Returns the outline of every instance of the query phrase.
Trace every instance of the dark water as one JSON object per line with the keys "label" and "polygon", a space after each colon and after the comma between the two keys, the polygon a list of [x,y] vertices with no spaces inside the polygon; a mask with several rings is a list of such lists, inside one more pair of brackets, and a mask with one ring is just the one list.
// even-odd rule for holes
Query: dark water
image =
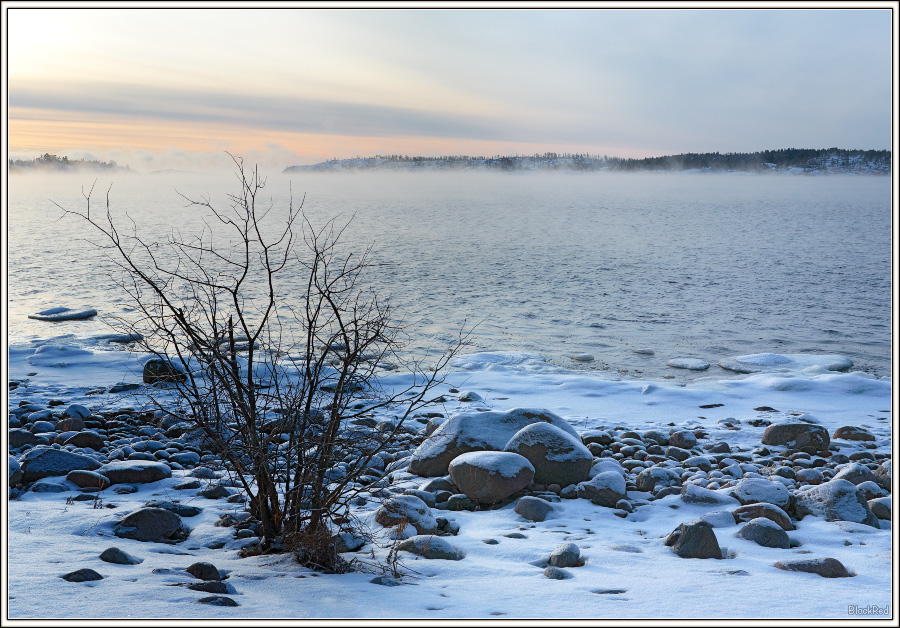
{"label": "dark water", "polygon": [[[470,350],[537,350],[559,365],[645,377],[702,375],[668,368],[670,357],[701,357],[714,365],[706,374],[722,374],[714,362],[724,357],[755,352],[846,354],[860,368],[880,376],[890,374],[891,184],[890,177],[613,174],[382,173],[271,175],[264,193],[273,199],[273,218],[281,212],[291,184],[296,199],[306,193],[304,209],[315,225],[337,215],[352,220],[342,239],[348,250],[373,244],[376,259],[393,263],[372,279],[377,292],[389,295],[410,327],[415,346],[437,346],[452,339],[462,324],[478,323]],[[26,314],[55,305],[92,305],[103,313],[127,314],[128,301],[108,278],[99,252],[82,239],[90,234],[77,220],[63,219],[50,198],[71,209],[84,209],[81,185],[91,186],[95,175],[10,176],[8,237],[9,339],[109,332],[99,320],[55,325],[28,320]],[[126,210],[149,239],[162,238],[170,226],[191,234],[200,228],[201,211],[187,207],[174,189],[192,196],[208,195],[223,207],[226,193],[235,191],[234,178],[205,175],[101,175],[95,188],[93,210],[102,208],[111,181],[111,208],[121,220]],[[573,362],[570,355],[593,354],[594,362]],[[636,354],[641,347],[654,350],[654,355]]]}

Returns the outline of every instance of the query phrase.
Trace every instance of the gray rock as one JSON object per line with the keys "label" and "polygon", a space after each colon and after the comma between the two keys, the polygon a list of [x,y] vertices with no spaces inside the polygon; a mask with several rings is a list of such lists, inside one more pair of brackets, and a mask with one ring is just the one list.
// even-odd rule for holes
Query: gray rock
{"label": "gray rock", "polygon": [[230,497],[232,494],[230,490],[224,486],[220,485],[212,486],[198,492],[197,495],[208,499],[224,499]]}
{"label": "gray rock", "polygon": [[64,445],[71,445],[78,448],[89,448],[98,451],[106,445],[105,441],[100,435],[95,432],[89,431],[82,431],[84,432],[79,432],[65,441]]}
{"label": "gray rock", "polygon": [[550,579],[559,580],[571,579],[573,576],[571,573],[561,568],[553,566],[549,566],[544,569],[544,576]]}
{"label": "gray rock", "polygon": [[22,481],[23,475],[20,464],[17,459],[10,455],[8,455],[8,473],[9,487],[14,488]]}
{"label": "gray rock", "polygon": [[437,532],[437,522],[429,507],[418,497],[411,495],[396,495],[386,500],[377,510],[375,516],[376,522],[383,526],[388,527],[396,526],[404,522],[414,527],[419,535],[430,535]]}
{"label": "gray rock", "polygon": [[840,470],[833,478],[833,480],[846,480],[857,486],[864,482],[870,481],[874,482],[876,477],[869,468],[859,463],[851,463]]}
{"label": "gray rock", "polygon": [[83,405],[77,404],[70,404],[64,412],[64,415],[70,417],[85,420],[89,417],[91,413],[89,409]]}
{"label": "gray rock", "polygon": [[56,425],[56,430],[60,432],[74,431],[79,432],[85,429],[85,424],[83,419],[79,417],[72,417],[68,418],[65,418],[59,421]]}
{"label": "gray rock", "polygon": [[27,429],[18,428],[8,429],[8,448],[11,450],[26,446],[27,445],[35,445],[48,442],[46,441],[47,440],[37,436]]}
{"label": "gray rock", "polygon": [[697,438],[693,433],[687,430],[683,430],[681,431],[677,431],[669,435],[669,445],[683,449],[688,450],[692,449],[697,446]]}
{"label": "gray rock", "polygon": [[736,499],[709,489],[704,488],[689,482],[683,485],[680,492],[681,500],[686,503],[695,504],[736,505],[738,503]]}
{"label": "gray rock", "polygon": [[201,598],[196,601],[199,603],[208,604],[213,606],[236,607],[240,605],[229,597],[220,596],[216,595],[217,596],[210,596]]}
{"label": "gray rock", "polygon": [[127,553],[115,547],[110,547],[103,551],[99,556],[100,560],[109,563],[125,565],[134,565],[143,562],[143,560]]}
{"label": "gray rock", "polygon": [[588,500],[597,505],[610,508],[615,508],[618,501],[626,498],[626,482],[623,476],[615,471],[603,471],[590,480],[577,485],[577,496]]}
{"label": "gray rock", "polygon": [[874,441],[876,440],[875,436],[863,428],[854,426],[842,426],[835,431],[831,438],[836,439],[859,441]]}
{"label": "gray rock", "polygon": [[790,540],[786,532],[776,523],[767,518],[761,517],[750,520],[735,534],[739,538],[752,541],[764,547],[786,549],[790,549]]}
{"label": "gray rock", "polygon": [[364,538],[353,534],[349,532],[343,532],[332,535],[332,542],[337,553],[341,553],[354,552],[360,549],[367,544],[367,540]]}
{"label": "gray rock", "polygon": [[889,459],[882,463],[874,472],[876,484],[887,490],[892,490],[892,461]]}
{"label": "gray rock", "polygon": [[783,508],[790,502],[790,494],[785,486],[779,482],[756,478],[746,478],[737,482],[732,491],[732,495],[743,504],[762,502],[774,504]]}
{"label": "gray rock", "polygon": [[452,545],[441,537],[430,535],[416,535],[402,542],[397,546],[397,550],[410,552],[428,559],[461,560],[465,554],[459,549]]}
{"label": "gray rock", "polygon": [[608,432],[604,430],[590,430],[585,432],[580,436],[584,445],[594,444],[598,444],[605,447],[611,444],[614,440],[613,436]]}
{"label": "gray rock", "polygon": [[218,581],[222,579],[218,570],[215,566],[210,563],[204,562],[197,562],[186,568],[186,571],[193,576],[198,579],[206,581]]}
{"label": "gray rock", "polygon": [[183,465],[197,465],[200,461],[200,456],[196,452],[188,451],[183,451],[171,455],[170,460]]}
{"label": "gray rock", "polygon": [[180,517],[193,517],[198,515],[202,512],[202,508],[185,504],[177,503],[167,500],[154,499],[145,503],[144,507],[151,508],[161,508],[172,512]]}
{"label": "gray rock", "polygon": [[43,478],[33,483],[30,487],[31,492],[38,493],[59,493],[72,491],[78,489],[75,485],[68,482],[47,478]]}
{"label": "gray rock", "polygon": [[66,477],[67,481],[71,482],[81,488],[90,488],[102,490],[110,486],[111,484],[108,478],[101,474],[93,471],[79,470],[75,470],[68,473]]}
{"label": "gray rock", "polygon": [[784,531],[792,531],[794,527],[787,513],[779,507],[773,504],[760,502],[741,506],[732,511],[735,523],[746,522],[760,517],[768,519],[779,525]]}
{"label": "gray rock", "polygon": [[701,520],[682,523],[679,528],[677,539],[673,546],[674,553],[683,558],[722,559],[722,553],[713,529],[709,523]]}
{"label": "gray rock", "polygon": [[851,575],[844,566],[844,565],[834,558],[807,558],[799,559],[787,560],[776,562],[774,566],[779,569],[787,571],[797,571],[816,574],[827,578],[850,577]]}
{"label": "gray rock", "polygon": [[542,422],[552,424],[578,439],[578,433],[562,418],[546,410],[517,408],[504,412],[474,412],[455,415],[437,428],[429,437],[424,440],[410,457],[409,472],[420,476],[429,477],[446,475],[451,461],[461,454],[474,451],[500,451],[519,430],[534,423]]}
{"label": "gray rock", "polygon": [[478,503],[489,504],[497,503],[503,500],[528,486],[534,480],[534,466],[524,457],[515,453],[500,451],[473,451],[458,456],[452,460],[449,466],[450,477],[463,493]]}
{"label": "gray rock", "polygon": [[182,523],[180,518],[170,511],[159,508],[143,508],[128,515],[119,522],[115,529],[115,535],[122,538],[127,538],[147,542],[162,542],[175,538],[182,529]]}
{"label": "gray rock", "polygon": [[765,445],[782,445],[814,453],[827,450],[830,440],[827,429],[819,425],[798,422],[771,425],[765,430],[761,442]]}
{"label": "gray rock", "polygon": [[892,499],[889,495],[888,497],[882,497],[869,500],[868,503],[869,507],[872,512],[878,519],[891,521]]}
{"label": "gray rock", "polygon": [[231,592],[225,583],[217,580],[210,580],[212,581],[193,582],[188,584],[187,588],[191,590],[217,594],[226,594]]}
{"label": "gray rock", "polygon": [[60,577],[70,582],[80,583],[81,582],[102,580],[104,578],[100,574],[93,570],[88,568],[84,568],[66,574]]}
{"label": "gray rock", "polygon": [[561,545],[555,548],[549,558],[549,565],[558,568],[574,567],[583,564],[580,555],[580,548],[575,544],[570,542]]}
{"label": "gray rock", "polygon": [[593,464],[593,456],[578,438],[553,425],[541,422],[528,425],[517,432],[506,444],[504,450],[522,455],[531,462],[535,470],[534,481],[543,484],[557,484],[561,487],[587,480],[589,472]]}
{"label": "gray rock", "polygon": [[30,450],[19,460],[21,467],[24,482],[29,483],[39,479],[51,476],[64,476],[74,470],[98,470],[102,465],[94,459],[88,456],[51,448],[37,447]]}
{"label": "gray rock", "polygon": [[514,509],[516,513],[528,520],[536,522],[542,522],[554,509],[552,505],[546,501],[537,497],[525,496],[518,500]]}
{"label": "gray rock", "polygon": [[834,480],[797,492],[795,511],[800,518],[807,515],[823,516],[829,521],[841,520],[861,523],[879,528],[878,518],[870,510],[866,501],[855,485],[846,480]]}
{"label": "gray rock", "polygon": [[187,381],[187,376],[183,371],[170,361],[159,358],[152,358],[144,364],[142,376],[145,384],[164,383],[179,383]]}
{"label": "gray rock", "polygon": [[681,474],[672,469],[654,466],[644,470],[639,473],[636,480],[637,490],[644,492],[650,492],[654,493],[662,488],[681,485]]}
{"label": "gray rock", "polygon": [[102,467],[99,472],[107,477],[114,484],[133,484],[150,483],[171,477],[171,469],[167,464],[157,461],[127,460],[125,461],[115,461],[108,463]]}

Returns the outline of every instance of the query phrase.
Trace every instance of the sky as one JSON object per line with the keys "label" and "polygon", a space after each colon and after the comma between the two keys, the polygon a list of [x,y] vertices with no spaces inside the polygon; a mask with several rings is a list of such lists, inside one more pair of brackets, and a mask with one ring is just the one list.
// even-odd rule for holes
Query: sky
{"label": "sky", "polygon": [[155,4],[72,9],[38,3],[6,4],[8,156],[29,158],[44,153],[117,160],[140,171],[167,168],[201,168],[222,162],[227,149],[264,164],[282,166],[373,154],[468,155],[528,154],[550,151],[637,157],[690,152],[745,152],[786,147],[890,149],[892,140],[892,17],[890,9],[550,9],[411,9],[311,8],[302,5],[271,8],[172,8]]}

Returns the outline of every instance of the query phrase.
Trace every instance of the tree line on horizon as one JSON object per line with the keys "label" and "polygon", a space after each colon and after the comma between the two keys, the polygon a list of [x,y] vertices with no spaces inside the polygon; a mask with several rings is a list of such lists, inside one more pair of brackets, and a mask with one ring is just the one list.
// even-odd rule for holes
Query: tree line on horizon
{"label": "tree line on horizon", "polygon": [[713,171],[765,171],[789,169],[811,172],[846,172],[859,171],[888,173],[891,168],[891,150],[877,150],[841,149],[834,147],[825,149],[810,149],[790,148],[747,153],[731,152],[686,153],[649,158],[624,158],[585,153],[562,153],[550,152],[510,156],[497,155],[493,156],[446,155],[436,156],[414,156],[395,154],[339,159],[335,158],[312,166],[293,166],[285,170],[323,170],[343,168],[362,169],[397,166],[420,167],[432,165],[451,168],[476,167],[504,170],[547,169],[629,171],[681,171],[690,170]]}
{"label": "tree line on horizon", "polygon": [[106,162],[98,160],[88,160],[84,159],[70,160],[67,155],[61,157],[54,154],[46,153],[31,160],[8,160],[9,171],[22,170],[48,170],[59,171],[81,169],[114,170],[130,170],[129,166],[120,166],[113,160]]}

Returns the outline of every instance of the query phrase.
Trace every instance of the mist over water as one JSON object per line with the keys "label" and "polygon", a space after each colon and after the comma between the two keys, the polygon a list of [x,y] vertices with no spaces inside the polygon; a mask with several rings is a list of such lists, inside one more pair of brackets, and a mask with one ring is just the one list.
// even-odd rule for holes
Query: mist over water
{"label": "mist over water", "polygon": [[[881,376],[890,374],[891,182],[889,177],[537,173],[381,173],[268,175],[264,196],[273,200],[272,218],[283,215],[291,185],[295,203],[305,195],[304,212],[316,226],[337,215],[339,224],[353,217],[341,239],[348,252],[373,245],[375,260],[392,263],[373,277],[376,292],[391,296],[397,311],[409,325],[413,348],[439,347],[454,339],[461,326],[479,324],[466,351],[521,350],[540,352],[556,364],[642,377],[723,375],[714,362],[724,357],[759,352],[844,354],[859,368]],[[94,238],[83,222],[62,215],[50,199],[69,209],[85,209],[81,188],[95,185],[91,212],[104,209],[108,187],[113,214],[124,221],[126,210],[146,240],[163,240],[171,227],[188,236],[202,228],[201,209],[188,207],[175,189],[193,198],[208,196],[215,206],[227,207],[226,194],[239,191],[234,176],[157,174],[10,175],[8,239],[9,341],[72,333],[78,336],[110,332],[100,319],[56,324],[29,320],[26,315],[53,306],[93,306],[102,314],[127,315],[130,304],[110,278],[102,254],[82,238]],[[674,357],[700,357],[714,366],[699,374],[665,366]],[[572,354],[593,354],[594,362],[575,362]],[[634,349],[652,348],[656,355],[638,355]]]}

